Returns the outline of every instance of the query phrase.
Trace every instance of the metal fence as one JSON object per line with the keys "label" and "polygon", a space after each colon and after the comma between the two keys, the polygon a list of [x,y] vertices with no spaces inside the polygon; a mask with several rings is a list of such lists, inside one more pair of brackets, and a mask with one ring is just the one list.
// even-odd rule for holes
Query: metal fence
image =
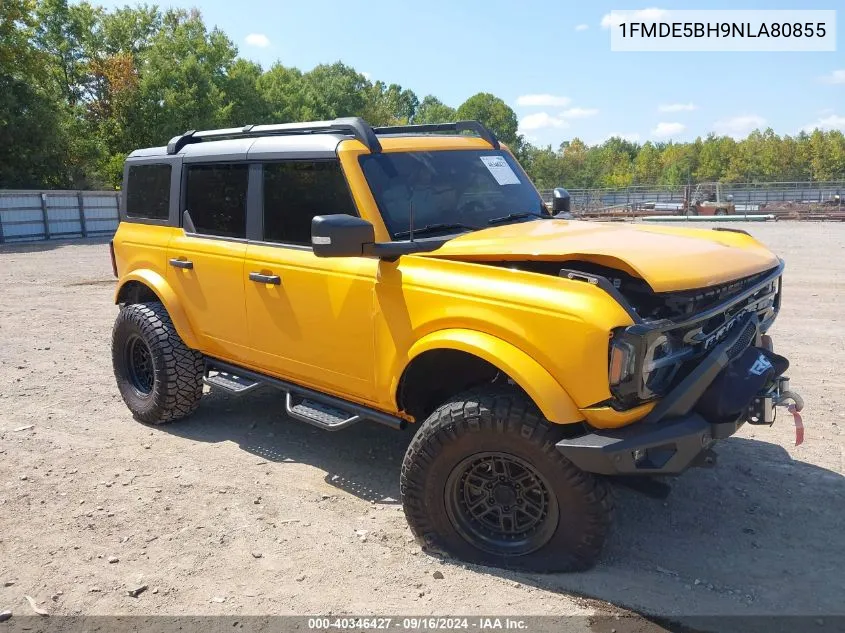
{"label": "metal fence", "polygon": [[[829,182],[782,182],[760,183],[720,183],[722,197],[731,196],[738,210],[752,211],[775,204],[824,204],[836,199],[845,200],[845,181],[833,181]],[[614,189],[569,189],[572,200],[573,209],[582,210],[610,207],[642,207],[647,205],[657,210],[670,210],[680,207],[684,201],[684,186],[658,186],[636,186]],[[541,192],[547,202],[551,200],[552,191]]]}
{"label": "metal fence", "polygon": [[118,209],[121,192],[109,191],[0,191],[0,243],[111,235],[116,231],[118,224]]}
{"label": "metal fence", "polygon": [[[26,191],[0,190],[0,243],[111,235],[117,229],[120,192],[110,191]],[[738,211],[752,211],[781,204],[823,205],[835,200],[842,204],[845,200],[845,181],[828,182],[794,182],[727,184],[720,185],[722,196],[730,196]],[[634,186],[620,189],[570,189],[573,210],[587,210],[616,207],[642,208],[669,211],[682,207],[684,199],[684,186]],[[551,202],[551,190],[541,192],[545,201]]]}

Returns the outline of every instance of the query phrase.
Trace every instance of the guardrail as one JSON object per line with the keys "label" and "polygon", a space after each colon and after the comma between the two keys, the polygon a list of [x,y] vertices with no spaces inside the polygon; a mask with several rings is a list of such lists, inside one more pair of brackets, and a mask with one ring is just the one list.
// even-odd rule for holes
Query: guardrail
{"label": "guardrail", "polygon": [[82,237],[104,236],[113,234],[117,230],[120,192],[110,191],[0,191],[0,243],[6,243]]}

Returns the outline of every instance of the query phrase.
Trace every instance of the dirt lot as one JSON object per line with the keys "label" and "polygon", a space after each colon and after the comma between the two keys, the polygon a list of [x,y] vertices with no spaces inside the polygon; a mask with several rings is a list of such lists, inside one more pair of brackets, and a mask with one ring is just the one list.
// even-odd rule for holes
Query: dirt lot
{"label": "dirt lot", "polygon": [[[619,489],[617,527],[601,563],[592,572],[575,575],[525,575],[467,566],[424,553],[412,539],[398,503],[398,468],[411,434],[366,425],[330,435],[286,418],[279,395],[266,390],[239,401],[210,393],[190,421],[153,429],[134,422],[117,394],[111,373],[109,335],[116,312],[107,246],[102,243],[55,243],[0,247],[0,608],[31,615],[25,594],[54,614],[267,614],[607,614],[614,605],[675,620],[691,614],[845,614],[843,434],[845,416],[845,224],[783,223],[745,226],[787,260],[784,308],[773,331],[776,348],[792,359],[791,382],[806,398],[807,441],[795,448],[792,421],[782,417],[773,428],[747,428],[720,446],[717,469],[690,471],[673,482],[673,494],[664,502]],[[573,629],[605,630],[593,620],[573,619]],[[657,630],[649,621],[627,621],[636,630]],[[144,583],[149,589],[135,599],[125,592]]]}

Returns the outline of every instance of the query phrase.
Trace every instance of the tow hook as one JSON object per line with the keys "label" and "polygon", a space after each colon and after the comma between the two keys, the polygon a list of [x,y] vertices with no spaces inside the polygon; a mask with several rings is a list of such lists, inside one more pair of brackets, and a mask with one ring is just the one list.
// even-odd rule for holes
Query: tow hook
{"label": "tow hook", "polygon": [[774,406],[782,406],[786,407],[788,412],[793,416],[795,429],[795,446],[801,445],[804,440],[804,429],[803,420],[800,412],[804,406],[803,398],[798,393],[788,390],[781,391],[774,402]]}

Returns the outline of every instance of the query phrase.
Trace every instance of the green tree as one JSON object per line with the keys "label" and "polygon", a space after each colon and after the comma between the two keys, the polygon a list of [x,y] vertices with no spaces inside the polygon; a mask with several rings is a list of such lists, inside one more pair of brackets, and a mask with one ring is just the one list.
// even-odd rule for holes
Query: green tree
{"label": "green tree", "polygon": [[232,106],[227,94],[228,74],[234,63],[237,51],[232,42],[218,29],[207,30],[198,11],[169,10],[163,15],[162,26],[141,59],[144,69],[140,76],[139,92],[140,126],[132,129],[131,142],[137,147],[159,143],[187,130],[220,127],[230,121]]}
{"label": "green tree", "polygon": [[478,120],[491,129],[499,139],[510,146],[512,150],[518,151],[523,140],[518,135],[518,120],[514,111],[501,99],[489,93],[479,93],[469,98],[457,109],[456,115],[459,120]]}
{"label": "green tree", "polygon": [[530,175],[535,185],[542,189],[551,189],[562,185],[566,177],[563,162],[558,154],[554,152],[550,146],[539,148],[528,144],[523,149],[522,165]]}
{"label": "green tree", "polygon": [[4,0],[0,5],[0,107],[0,188],[62,187],[69,184],[66,172],[66,138],[63,132],[63,111],[58,107],[56,95],[48,90],[47,56],[34,45],[37,21],[34,2],[30,0]]}
{"label": "green tree", "polygon": [[263,122],[286,123],[305,119],[303,94],[305,87],[302,74],[298,69],[286,67],[277,62],[257,79],[257,90],[266,107],[268,120]]}
{"label": "green tree", "polygon": [[650,142],[646,142],[637,153],[633,163],[633,180],[638,184],[658,184],[662,169],[660,151]]}
{"label": "green tree", "polygon": [[457,118],[457,113],[455,109],[444,104],[433,95],[427,95],[420,103],[415,112],[413,119],[413,123],[421,124],[434,123],[443,123],[455,121]]}
{"label": "green tree", "polygon": [[303,90],[304,103],[301,113],[304,119],[328,120],[340,117],[363,116],[367,103],[366,89],[371,85],[363,74],[340,62],[329,65],[321,64],[303,75]]}
{"label": "green tree", "polygon": [[413,118],[420,101],[412,90],[404,89],[398,84],[387,85],[383,82],[378,81],[366,90],[367,96],[367,102],[365,106],[364,117],[371,125],[390,125],[407,124]]}
{"label": "green tree", "polygon": [[237,59],[230,68],[225,86],[226,99],[228,106],[228,118],[227,125],[236,126],[273,122],[270,116],[269,104],[263,97],[258,87],[262,74],[261,66],[254,62],[243,59]]}

